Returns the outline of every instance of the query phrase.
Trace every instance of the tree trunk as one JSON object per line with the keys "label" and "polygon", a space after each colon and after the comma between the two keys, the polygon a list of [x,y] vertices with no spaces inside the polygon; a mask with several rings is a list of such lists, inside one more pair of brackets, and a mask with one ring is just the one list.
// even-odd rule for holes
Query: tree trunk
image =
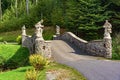
{"label": "tree trunk", "polygon": [[29,0],[26,0],[26,10],[28,16],[29,13]]}
{"label": "tree trunk", "polygon": [[0,20],[2,20],[2,8],[1,4],[2,4],[1,0],[0,1]]}
{"label": "tree trunk", "polygon": [[36,0],[36,6],[38,2],[38,1],[39,0]]}
{"label": "tree trunk", "polygon": [[18,6],[18,0],[16,0],[15,3],[15,8],[16,12],[15,10],[16,13],[16,17],[18,17],[18,8],[17,10]]}

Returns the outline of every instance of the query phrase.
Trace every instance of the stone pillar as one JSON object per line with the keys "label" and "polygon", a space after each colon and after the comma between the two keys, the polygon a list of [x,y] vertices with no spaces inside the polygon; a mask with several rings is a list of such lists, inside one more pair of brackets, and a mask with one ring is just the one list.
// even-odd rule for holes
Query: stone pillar
{"label": "stone pillar", "polygon": [[41,54],[42,56],[43,52],[44,41],[39,40],[41,39],[36,39],[35,42],[35,53]]}
{"label": "stone pillar", "polygon": [[56,26],[56,36],[59,36],[60,34],[60,28],[57,24]]}
{"label": "stone pillar", "polygon": [[22,47],[25,47],[25,43],[26,35],[26,31],[25,24],[22,28]]}
{"label": "stone pillar", "polygon": [[105,27],[104,36],[104,40],[103,38],[104,42],[104,46],[106,50],[106,52],[105,57],[108,58],[112,58],[112,40],[110,34],[111,32],[112,34],[112,29],[111,31],[112,26],[108,21],[107,19],[105,23],[103,26],[104,29]]}
{"label": "stone pillar", "polygon": [[51,50],[51,44],[50,46],[51,42],[52,41],[45,41],[45,45],[44,52],[46,54],[42,54],[47,58],[50,59],[52,57]]}
{"label": "stone pillar", "polygon": [[43,50],[42,48],[44,44],[44,40],[42,35],[43,29],[41,29],[45,26],[42,25],[43,21],[43,20],[39,21],[35,26],[36,30],[35,35],[36,35],[35,44],[35,53],[39,53],[42,54],[43,53],[42,49]]}

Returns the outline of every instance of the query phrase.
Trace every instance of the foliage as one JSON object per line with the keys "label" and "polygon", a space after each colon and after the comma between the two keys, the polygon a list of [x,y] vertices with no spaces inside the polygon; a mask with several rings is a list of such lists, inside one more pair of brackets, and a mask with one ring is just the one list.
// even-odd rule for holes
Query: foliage
{"label": "foliage", "polygon": [[25,78],[27,79],[25,80],[37,80],[38,76],[38,72],[34,69],[30,69],[32,70],[27,70]]}
{"label": "foliage", "polygon": [[48,66],[49,61],[42,56],[38,54],[34,54],[30,56],[29,59],[30,64],[37,70],[45,69],[44,68],[47,64]]}
{"label": "foliage", "polygon": [[116,34],[116,35],[113,41],[113,54],[112,58],[115,59],[120,59],[120,33]]}
{"label": "foliage", "polygon": [[[0,41],[1,41],[4,42],[2,41],[12,42],[16,42],[16,37],[19,37],[17,36],[21,34],[21,30],[22,29],[8,32],[4,32],[0,33]],[[43,32],[43,36],[45,40],[51,40],[53,36],[55,33],[54,34],[55,31],[53,27],[46,27],[46,25]],[[33,35],[35,30],[34,28],[31,29],[29,28],[28,27],[26,33],[27,31],[27,35]]]}
{"label": "foliage", "polygon": [[18,36],[16,39],[16,42],[19,44],[21,44],[22,40],[22,36]]}
{"label": "foliage", "polygon": [[17,45],[8,44],[4,45],[6,44],[1,44],[0,47],[0,55],[4,60],[3,59],[1,63],[4,64],[3,67],[3,69],[12,69],[22,66],[28,65],[28,60],[29,52],[27,48],[22,48],[21,46]]}
{"label": "foliage", "polygon": [[4,66],[6,60],[1,56],[0,57],[0,72]]}
{"label": "foliage", "polygon": [[[120,5],[120,1],[118,0],[78,0],[37,0],[37,3],[36,0],[29,0],[29,14],[26,14],[26,0],[17,0],[18,2],[18,4],[14,3],[17,1],[15,0],[3,0],[2,3],[3,17],[1,22],[0,20],[0,32],[11,31],[16,30],[21,28],[21,26],[25,25],[30,28],[37,22],[41,19],[44,19],[44,25],[51,26],[51,25],[53,26],[58,25],[67,29],[73,32],[78,35],[82,36],[86,39],[85,35],[86,36],[89,36],[89,39],[86,40],[88,40],[101,38],[102,33],[101,35],[99,32],[101,30],[105,20],[107,19],[112,23],[113,27],[114,25],[113,30],[116,32],[120,30],[120,11],[119,7]],[[17,9],[16,7],[17,4]],[[94,38],[93,36],[94,34]]]}

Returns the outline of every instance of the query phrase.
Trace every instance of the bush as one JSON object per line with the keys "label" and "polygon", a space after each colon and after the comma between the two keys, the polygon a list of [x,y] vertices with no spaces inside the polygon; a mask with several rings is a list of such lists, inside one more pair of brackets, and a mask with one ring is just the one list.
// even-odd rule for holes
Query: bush
{"label": "bush", "polygon": [[1,70],[4,68],[5,60],[6,62],[5,57],[4,59],[1,55],[0,58],[0,70]]}
{"label": "bush", "polygon": [[22,38],[23,37],[19,36],[16,38],[16,42],[19,44],[23,43],[22,42]]}
{"label": "bush", "polygon": [[119,33],[117,34],[116,34],[114,39],[113,42],[113,53],[112,58],[115,59],[120,59],[120,33]]}
{"label": "bush", "polygon": [[29,59],[31,65],[37,70],[41,70],[42,69],[47,65],[49,64],[47,63],[49,63],[47,59],[46,59],[42,56],[38,54],[34,54],[30,56]]}
{"label": "bush", "polygon": [[27,79],[25,80],[37,80],[38,76],[38,72],[34,69],[30,69],[32,70],[27,70],[25,78]]}

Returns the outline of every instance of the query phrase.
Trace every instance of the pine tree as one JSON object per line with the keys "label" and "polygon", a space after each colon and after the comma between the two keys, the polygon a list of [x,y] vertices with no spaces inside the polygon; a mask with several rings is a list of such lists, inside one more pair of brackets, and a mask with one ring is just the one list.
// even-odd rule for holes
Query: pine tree
{"label": "pine tree", "polygon": [[97,34],[96,31],[97,33],[98,29],[102,28],[102,24],[103,26],[102,22],[105,21],[105,20],[110,18],[110,17],[107,13],[106,15],[106,11],[104,10],[106,10],[104,6],[101,6],[101,2],[96,0],[76,0],[78,1],[70,0],[72,1],[68,1],[67,5],[68,7],[66,12],[67,12],[66,14],[67,18],[66,16],[67,21],[66,25],[67,25],[69,29],[74,30],[76,32],[85,32],[87,33],[83,33],[88,37],[89,36],[93,37],[93,35],[96,35],[94,38],[97,38]]}

